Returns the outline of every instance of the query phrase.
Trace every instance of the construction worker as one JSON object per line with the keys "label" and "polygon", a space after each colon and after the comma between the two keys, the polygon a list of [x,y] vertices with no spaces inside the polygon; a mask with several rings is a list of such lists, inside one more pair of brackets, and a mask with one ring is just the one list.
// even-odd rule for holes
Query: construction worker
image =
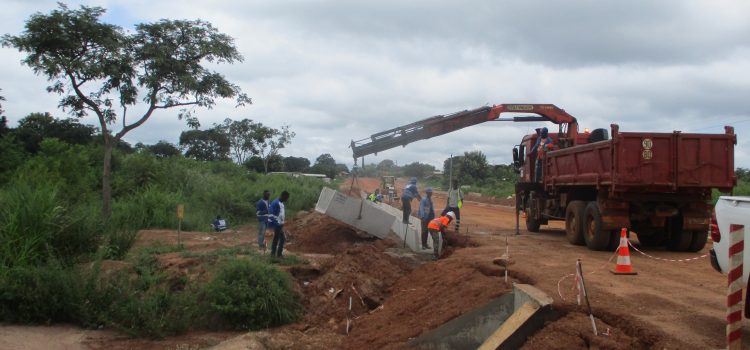
{"label": "construction worker", "polygon": [[274,232],[272,244],[271,256],[281,258],[283,255],[283,247],[286,239],[283,227],[285,220],[285,208],[284,203],[288,200],[290,195],[288,191],[283,191],[279,197],[271,202],[269,211],[269,216],[268,227],[273,228]]}
{"label": "construction worker", "polygon": [[544,126],[539,132],[539,134],[533,148],[533,153],[534,151],[536,156],[535,169],[535,182],[542,182],[542,174],[543,160],[547,151],[551,150],[553,147],[553,139],[548,136],[548,129]]}
{"label": "construction worker", "polygon": [[368,199],[373,202],[382,202],[383,198],[382,194],[380,193],[380,189],[375,189],[375,191],[368,196]]}
{"label": "construction worker", "polygon": [[434,260],[438,260],[442,252],[441,238],[444,242],[445,229],[447,228],[451,221],[455,219],[455,214],[450,211],[445,215],[441,216],[430,221],[428,225],[428,230],[433,240],[433,244]]}
{"label": "construction worker", "polygon": [[464,197],[457,180],[453,180],[450,188],[447,194],[446,208],[442,211],[441,215],[445,215],[449,212],[453,212],[455,215],[455,232],[459,232],[460,226],[460,209],[461,209]]}
{"label": "construction worker", "polygon": [[427,242],[428,232],[428,227],[429,222],[435,218],[435,214],[433,204],[431,199],[433,191],[431,187],[427,187],[425,190],[425,197],[421,199],[420,204],[418,211],[418,216],[421,222],[421,239],[422,249],[430,249],[430,248]]}
{"label": "construction worker", "polygon": [[215,232],[220,232],[225,231],[227,227],[226,220],[225,220],[220,216],[218,214],[216,218],[211,225]]}
{"label": "construction worker", "polygon": [[259,228],[258,231],[258,247],[265,252],[266,248],[265,239],[265,234],[267,227],[268,221],[269,207],[270,191],[264,189],[261,199],[256,202],[256,214],[258,221]]}
{"label": "construction worker", "polygon": [[409,217],[411,213],[411,199],[416,198],[421,202],[421,196],[419,195],[416,183],[417,183],[417,177],[412,177],[409,182],[405,187],[401,198],[402,202],[403,218],[403,223],[409,224]]}

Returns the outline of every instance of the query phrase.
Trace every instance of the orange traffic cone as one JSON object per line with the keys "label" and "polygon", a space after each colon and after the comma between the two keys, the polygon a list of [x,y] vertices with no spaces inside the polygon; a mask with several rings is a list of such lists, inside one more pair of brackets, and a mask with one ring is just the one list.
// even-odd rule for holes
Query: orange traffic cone
{"label": "orange traffic cone", "polygon": [[622,228],[621,232],[620,243],[618,250],[618,254],[617,263],[612,273],[618,275],[636,275],[637,273],[633,269],[631,264],[628,243],[627,232],[627,228]]}

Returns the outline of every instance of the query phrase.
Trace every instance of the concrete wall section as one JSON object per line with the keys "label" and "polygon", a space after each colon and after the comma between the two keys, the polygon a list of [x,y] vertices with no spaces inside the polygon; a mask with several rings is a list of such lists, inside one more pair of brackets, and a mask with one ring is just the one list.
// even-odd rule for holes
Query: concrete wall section
{"label": "concrete wall section", "polygon": [[347,196],[339,192],[329,188],[323,188],[320,195],[315,209],[319,212],[340,221],[353,226],[374,236],[382,239],[387,237],[395,219],[392,215],[380,208],[378,204]]}
{"label": "concrete wall section", "polygon": [[[319,212],[340,221],[353,226],[378,238],[385,239],[392,230],[413,251],[423,253],[432,253],[432,250],[421,250],[421,225],[420,220],[410,215],[408,226],[403,223],[402,211],[384,203],[376,203],[359,198],[354,198],[329,188],[323,188],[315,208]],[[428,238],[429,245],[432,245],[431,238]]]}

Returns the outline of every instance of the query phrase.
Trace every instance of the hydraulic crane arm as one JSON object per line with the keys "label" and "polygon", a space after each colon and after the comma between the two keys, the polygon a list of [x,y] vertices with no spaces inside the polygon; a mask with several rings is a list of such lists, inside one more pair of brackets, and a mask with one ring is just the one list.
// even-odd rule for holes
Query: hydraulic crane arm
{"label": "hydraulic crane arm", "polygon": [[[355,160],[366,155],[373,154],[399,146],[404,146],[415,141],[427,139],[488,121],[502,121],[521,122],[548,121],[560,125],[560,142],[561,147],[573,145],[578,133],[578,127],[576,119],[568,113],[552,104],[500,104],[502,105],[486,106],[471,110],[467,110],[447,115],[439,115],[402,126],[377,133],[365,139],[351,142],[351,146]],[[501,114],[506,112],[535,114],[538,116],[519,116],[505,119],[499,118]]]}

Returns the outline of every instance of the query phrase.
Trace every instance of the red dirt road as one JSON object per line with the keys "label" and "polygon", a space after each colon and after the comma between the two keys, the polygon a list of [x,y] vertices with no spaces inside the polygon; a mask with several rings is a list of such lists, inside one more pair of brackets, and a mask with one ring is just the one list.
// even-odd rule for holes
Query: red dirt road
{"label": "red dirt road", "polygon": [[[645,337],[660,337],[668,335],[672,340],[650,344],[670,348],[720,348],[724,346],[726,276],[712,270],[707,257],[689,262],[668,262],[651,259],[631,250],[631,259],[638,276],[616,276],[607,271],[614,267],[614,262],[608,262],[613,253],[591,251],[584,247],[569,244],[565,238],[562,224],[558,222],[549,227],[543,225],[541,234],[526,231],[522,219],[520,235],[515,235],[515,209],[511,207],[465,201],[461,214],[462,233],[468,230],[473,241],[478,242],[480,246],[461,249],[450,258],[456,259],[462,256],[483,257],[489,260],[503,253],[507,237],[511,257],[516,262],[511,269],[531,278],[536,286],[553,296],[558,307],[574,307],[573,278],[567,276],[574,272],[576,259],[581,258],[591,303],[595,315],[616,328],[619,321],[631,335],[641,334]],[[699,253],[678,253],[652,248],[644,252],[665,259],[685,259],[707,254],[710,244]],[[378,186],[379,179],[366,179],[358,179],[363,190],[372,190]],[[438,192],[433,197],[436,210],[444,206],[445,196]],[[535,347],[531,340],[526,347],[542,349],[546,346]],[[746,330],[744,344],[750,344]],[[546,329],[537,334],[542,338]],[[745,320],[745,330],[750,323]],[[562,297],[558,293],[558,281]]]}

